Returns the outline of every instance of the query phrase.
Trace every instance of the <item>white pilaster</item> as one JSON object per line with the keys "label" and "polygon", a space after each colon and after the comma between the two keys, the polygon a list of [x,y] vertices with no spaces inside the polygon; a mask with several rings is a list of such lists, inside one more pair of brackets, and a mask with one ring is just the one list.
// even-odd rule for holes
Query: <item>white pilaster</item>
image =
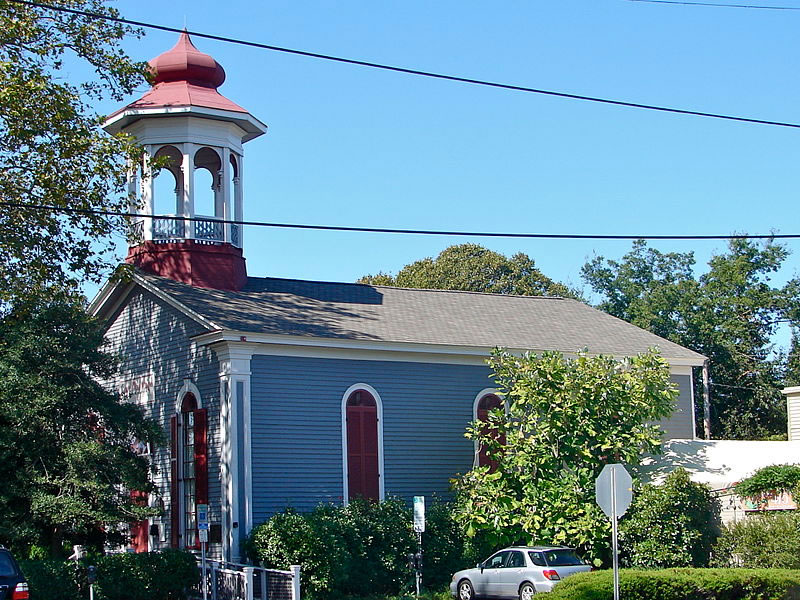
{"label": "white pilaster", "polygon": [[222,479],[223,498],[221,499],[223,520],[222,525],[224,560],[238,562],[240,558],[240,542],[249,532],[252,527],[252,484],[250,406],[250,360],[253,353],[230,342],[214,348],[220,362],[221,434],[222,449],[220,470]]}

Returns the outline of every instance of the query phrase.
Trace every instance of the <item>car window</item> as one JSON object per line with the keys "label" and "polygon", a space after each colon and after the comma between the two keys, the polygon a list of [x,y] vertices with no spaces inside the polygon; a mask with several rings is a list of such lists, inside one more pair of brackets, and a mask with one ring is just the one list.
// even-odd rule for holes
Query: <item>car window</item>
{"label": "car window", "polygon": [[547,564],[544,559],[544,558],[540,552],[530,551],[529,550],[528,554],[530,558],[534,565],[539,566],[547,566]]}
{"label": "car window", "polygon": [[503,551],[494,555],[487,560],[485,564],[485,568],[502,568],[503,564],[508,553],[508,551]]}
{"label": "car window", "polygon": [[0,576],[12,576],[17,574],[16,569],[9,554],[5,552],[0,552]]}
{"label": "car window", "polygon": [[571,566],[585,564],[575,553],[574,550],[568,549],[560,549],[558,550],[549,550],[544,552],[544,555],[549,566]]}
{"label": "car window", "polygon": [[510,551],[508,559],[506,565],[507,568],[519,568],[525,566],[524,556],[522,552],[518,551]]}

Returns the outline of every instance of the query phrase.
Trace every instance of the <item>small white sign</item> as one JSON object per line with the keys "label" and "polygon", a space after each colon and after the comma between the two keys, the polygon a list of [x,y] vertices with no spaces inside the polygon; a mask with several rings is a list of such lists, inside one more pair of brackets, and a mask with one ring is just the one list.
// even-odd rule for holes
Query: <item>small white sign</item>
{"label": "small white sign", "polygon": [[425,503],[424,496],[414,496],[413,500],[414,518],[414,531],[417,533],[423,533],[425,530]]}
{"label": "small white sign", "polygon": [[206,529],[199,529],[198,534],[200,543],[208,543],[208,530]]}

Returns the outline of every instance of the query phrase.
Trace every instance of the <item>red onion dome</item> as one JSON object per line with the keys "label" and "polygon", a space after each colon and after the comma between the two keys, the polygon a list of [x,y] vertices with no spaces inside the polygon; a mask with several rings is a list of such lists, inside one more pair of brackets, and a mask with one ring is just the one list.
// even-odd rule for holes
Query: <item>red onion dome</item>
{"label": "red onion dome", "polygon": [[154,84],[165,82],[185,81],[195,85],[216,89],[225,81],[225,72],[221,65],[209,55],[201,52],[194,46],[187,32],[184,31],[173,48],[152,59],[149,63],[155,72]]}

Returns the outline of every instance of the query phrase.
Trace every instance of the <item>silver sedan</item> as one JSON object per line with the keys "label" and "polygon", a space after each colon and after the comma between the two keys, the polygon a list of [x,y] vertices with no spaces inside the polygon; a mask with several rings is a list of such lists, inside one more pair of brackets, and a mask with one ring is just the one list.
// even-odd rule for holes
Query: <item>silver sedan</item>
{"label": "silver sedan", "polygon": [[542,546],[504,548],[473,568],[456,572],[453,576],[450,586],[451,593],[456,600],[473,600],[477,598],[503,598],[525,600],[530,600],[535,593],[551,591],[554,585],[564,578],[575,573],[588,571],[592,568],[579,558],[573,549],[562,547]]}

